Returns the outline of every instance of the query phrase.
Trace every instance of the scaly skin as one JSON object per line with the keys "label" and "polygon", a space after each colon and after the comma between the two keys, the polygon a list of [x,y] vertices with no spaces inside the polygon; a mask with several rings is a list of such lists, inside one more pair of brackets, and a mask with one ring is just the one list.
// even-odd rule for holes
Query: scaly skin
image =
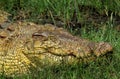
{"label": "scaly skin", "polygon": [[6,12],[1,10],[0,11],[0,24],[1,24],[8,20],[8,15],[11,15]]}
{"label": "scaly skin", "polygon": [[3,73],[8,76],[20,75],[21,74],[26,74],[30,72],[31,72],[31,68],[37,68],[42,67],[46,65],[57,65],[61,63],[73,64],[78,62],[94,60],[98,57],[102,56],[111,51],[112,51],[112,47],[110,44],[103,42],[97,43],[71,35],[71,34],[62,28],[59,28],[55,26],[49,24],[43,25],[38,25],[33,23],[27,22],[15,22],[17,23],[12,23],[8,25],[4,28],[1,28],[0,35],[0,71],[1,75]]}

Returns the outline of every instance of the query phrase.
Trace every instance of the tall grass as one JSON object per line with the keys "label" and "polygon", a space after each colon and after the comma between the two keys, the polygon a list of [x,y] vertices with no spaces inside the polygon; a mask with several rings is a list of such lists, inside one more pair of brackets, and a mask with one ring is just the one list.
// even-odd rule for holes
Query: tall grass
{"label": "tall grass", "polygon": [[83,19],[81,14],[81,11],[79,10],[81,5],[88,6],[94,8],[96,8],[97,12],[101,13],[105,12],[106,14],[107,15],[108,15],[110,11],[111,11],[116,14],[118,15],[120,12],[120,8],[119,10],[120,6],[120,1],[118,0],[103,0],[105,1],[99,0],[88,0],[90,1],[86,0],[59,0],[61,1],[55,0],[0,0],[0,8],[1,8],[13,14],[17,13],[19,10],[19,9],[25,12],[30,12],[30,17],[31,15],[30,19],[33,18],[37,17],[41,17],[42,18],[46,16],[54,21],[54,19],[57,19],[55,18],[62,20],[60,21],[66,22],[71,21],[71,20],[75,11],[76,13],[77,11],[77,15],[76,16],[78,20]]}

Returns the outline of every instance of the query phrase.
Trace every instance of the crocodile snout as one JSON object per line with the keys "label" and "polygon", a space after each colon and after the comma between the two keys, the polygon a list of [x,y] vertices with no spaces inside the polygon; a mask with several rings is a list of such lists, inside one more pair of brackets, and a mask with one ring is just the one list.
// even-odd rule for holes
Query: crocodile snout
{"label": "crocodile snout", "polygon": [[97,43],[99,44],[95,46],[94,54],[98,57],[102,55],[106,54],[110,52],[112,52],[113,48],[109,43],[101,42],[99,43]]}

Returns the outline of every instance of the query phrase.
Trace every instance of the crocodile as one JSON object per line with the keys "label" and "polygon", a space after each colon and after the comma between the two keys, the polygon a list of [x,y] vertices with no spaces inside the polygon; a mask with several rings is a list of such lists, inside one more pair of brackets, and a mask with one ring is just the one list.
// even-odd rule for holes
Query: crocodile
{"label": "crocodile", "polygon": [[[0,73],[5,75],[8,76],[22,75],[23,74],[31,73],[31,68],[41,69],[43,67],[47,65],[53,66],[54,65],[58,65],[62,63],[70,64],[71,65],[75,63],[82,62],[89,62],[90,60],[94,60],[97,58],[105,55],[113,50],[112,46],[108,43],[104,42],[93,42],[89,40],[78,37],[71,34],[66,30],[64,29],[50,24],[40,25],[31,22],[21,21],[16,21],[18,22],[13,22],[8,24],[4,27],[2,27],[2,23],[1,26],[2,28],[0,28]],[[5,21],[0,21],[3,22]]]}

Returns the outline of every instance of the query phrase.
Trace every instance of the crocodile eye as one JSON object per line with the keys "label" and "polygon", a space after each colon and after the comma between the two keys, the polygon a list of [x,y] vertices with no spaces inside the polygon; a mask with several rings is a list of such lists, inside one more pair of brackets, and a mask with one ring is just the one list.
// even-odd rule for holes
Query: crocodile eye
{"label": "crocodile eye", "polygon": [[41,36],[41,34],[37,32],[33,33],[33,36]]}
{"label": "crocodile eye", "polygon": [[45,37],[45,36],[41,34],[36,32],[37,33],[35,33],[31,36],[34,38],[40,38],[40,39]]}
{"label": "crocodile eye", "polygon": [[45,32],[35,32],[35,34],[34,32],[32,36],[34,39],[38,39],[39,41],[43,41],[44,39],[44,41],[48,39],[49,35]]}
{"label": "crocodile eye", "polygon": [[44,32],[35,32],[35,34],[34,32],[32,36],[39,36],[44,37],[48,37],[48,33]]}

